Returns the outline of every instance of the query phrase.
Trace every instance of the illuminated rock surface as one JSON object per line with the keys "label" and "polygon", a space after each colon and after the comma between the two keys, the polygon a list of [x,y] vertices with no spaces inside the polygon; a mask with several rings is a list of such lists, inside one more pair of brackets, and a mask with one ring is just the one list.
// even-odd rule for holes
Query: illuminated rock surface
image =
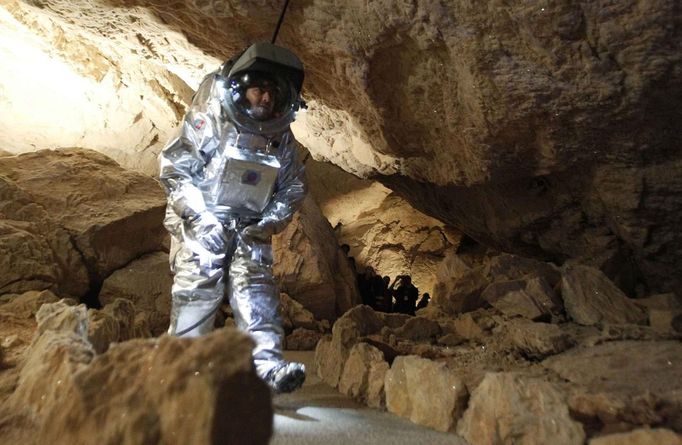
{"label": "illuminated rock surface", "polygon": [[[641,429],[645,425],[682,432],[682,395],[676,386],[680,317],[682,230],[682,161],[678,126],[682,116],[679,9],[673,0],[604,2],[504,3],[452,1],[341,3],[328,0],[292,2],[279,42],[299,53],[307,69],[304,95],[310,106],[293,125],[297,137],[310,152],[309,170],[320,210],[309,207],[277,241],[283,289],[318,318],[333,319],[356,302],[348,265],[335,245],[348,244],[358,266],[370,265],[383,275],[411,274],[422,292],[433,290],[432,304],[413,318],[353,308],[317,346],[317,370],[325,380],[373,406],[382,406],[382,378],[402,356],[415,355],[462,383],[472,398],[459,414],[462,433],[483,443],[509,443],[523,437],[557,443],[597,441],[673,440],[678,437]],[[45,392],[45,381],[114,356],[133,367],[152,340],[128,340],[161,332],[167,310],[159,291],[168,276],[143,286],[142,272],[125,275],[125,267],[162,271],[166,237],[154,212],[164,207],[161,194],[138,208],[129,195],[148,197],[161,191],[151,179],[137,176],[90,152],[81,159],[73,151],[6,156],[48,148],[88,147],[148,176],[156,175],[158,152],[173,132],[202,76],[253,41],[269,40],[281,1],[109,0],[7,0],[0,7],[0,134],[4,138],[0,154],[0,404],[11,398],[24,400],[22,407],[42,412],[44,402],[63,396],[52,386]],[[88,312],[90,346],[81,334],[44,334],[32,344],[37,306],[65,296],[96,299],[101,283],[111,275],[105,308]],[[41,430],[19,408],[0,418],[1,442],[16,443]],[[56,371],[32,385],[21,363],[30,344],[35,372],[55,366]],[[131,443],[154,443],[154,427],[126,436]],[[312,323],[318,330],[298,331],[301,345],[330,327]],[[482,257],[467,256],[473,239],[489,249]],[[137,425],[153,425],[154,410],[146,410]],[[432,426],[426,409],[408,415]],[[112,388],[98,388],[102,397],[116,397]],[[56,413],[55,421],[79,411],[75,409]],[[64,188],[67,177],[83,188]],[[83,431],[97,431],[88,417]],[[146,263],[149,252],[159,258],[153,265]],[[30,158],[31,168],[16,167]],[[122,429],[135,426],[116,419]],[[486,435],[496,426],[501,436]],[[509,405],[512,416],[499,415]],[[314,161],[336,164],[317,167]]]}

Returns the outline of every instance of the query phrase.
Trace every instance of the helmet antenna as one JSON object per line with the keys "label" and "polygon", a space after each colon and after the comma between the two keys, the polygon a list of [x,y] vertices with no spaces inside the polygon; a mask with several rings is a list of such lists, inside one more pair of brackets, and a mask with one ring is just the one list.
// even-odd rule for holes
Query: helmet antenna
{"label": "helmet antenna", "polygon": [[274,45],[277,37],[282,23],[290,0],[286,0],[284,5],[280,16],[271,42]]}

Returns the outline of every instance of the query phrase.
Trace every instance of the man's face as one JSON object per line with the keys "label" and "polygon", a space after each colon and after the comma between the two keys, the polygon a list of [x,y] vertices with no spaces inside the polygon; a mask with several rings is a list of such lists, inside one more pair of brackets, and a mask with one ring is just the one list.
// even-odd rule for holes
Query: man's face
{"label": "man's face", "polygon": [[273,86],[266,84],[263,85],[250,87],[246,91],[246,97],[250,104],[250,113],[252,117],[258,120],[267,120],[272,117],[275,104],[275,90]]}

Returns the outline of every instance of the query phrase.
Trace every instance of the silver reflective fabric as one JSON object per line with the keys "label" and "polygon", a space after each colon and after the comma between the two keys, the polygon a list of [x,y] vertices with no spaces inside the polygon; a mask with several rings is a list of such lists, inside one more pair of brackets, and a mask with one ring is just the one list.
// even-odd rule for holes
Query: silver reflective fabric
{"label": "silver reflective fabric", "polygon": [[[170,141],[160,154],[160,180],[167,194],[168,202],[164,224],[172,236],[170,262],[174,277],[171,319],[169,334],[180,332],[200,321],[214,310],[227,294],[238,327],[250,334],[256,344],[253,354],[258,374],[264,376],[282,361],[281,351],[283,332],[278,312],[279,294],[272,272],[271,235],[280,231],[287,225],[301,204],[306,192],[303,165],[297,160],[294,138],[289,130],[268,136],[240,134],[232,123],[225,119],[220,104],[224,86],[214,72],[203,81],[183,122],[178,136]],[[203,212],[212,212],[223,224],[227,242],[224,251],[212,252],[203,247],[192,230],[192,222]],[[214,314],[183,336],[193,337],[205,334],[213,330]]]}
{"label": "silver reflective fabric", "polygon": [[231,208],[236,212],[246,214],[258,214],[264,210],[272,195],[280,166],[279,161],[276,156],[256,153],[251,150],[247,150],[234,147],[225,148],[225,153],[229,151],[222,174],[222,180],[215,184],[216,188],[213,192],[216,204]]}

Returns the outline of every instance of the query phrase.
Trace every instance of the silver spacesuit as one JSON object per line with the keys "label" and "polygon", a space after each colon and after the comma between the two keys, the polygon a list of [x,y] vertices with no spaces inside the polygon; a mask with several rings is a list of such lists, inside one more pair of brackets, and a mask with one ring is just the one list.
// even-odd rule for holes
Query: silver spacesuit
{"label": "silver spacesuit", "polygon": [[[282,230],[289,222],[305,196],[304,168],[297,158],[294,139],[288,125],[293,118],[299,91],[285,77],[246,69],[231,75],[227,67],[208,75],[201,84],[184,119],[179,136],[169,142],[160,155],[160,178],[169,199],[164,223],[172,236],[170,262],[174,277],[170,335],[198,336],[212,331],[216,311],[226,291],[238,327],[249,333],[256,343],[253,355],[257,373],[276,389],[286,391],[294,389],[302,383],[304,369],[301,365],[293,366],[282,358],[282,324],[278,313],[279,294],[272,270],[271,235]],[[258,105],[245,99],[252,90],[259,94],[270,95],[272,104],[265,102],[265,111],[254,111]],[[284,374],[299,370],[290,388],[273,386],[276,373]]]}

